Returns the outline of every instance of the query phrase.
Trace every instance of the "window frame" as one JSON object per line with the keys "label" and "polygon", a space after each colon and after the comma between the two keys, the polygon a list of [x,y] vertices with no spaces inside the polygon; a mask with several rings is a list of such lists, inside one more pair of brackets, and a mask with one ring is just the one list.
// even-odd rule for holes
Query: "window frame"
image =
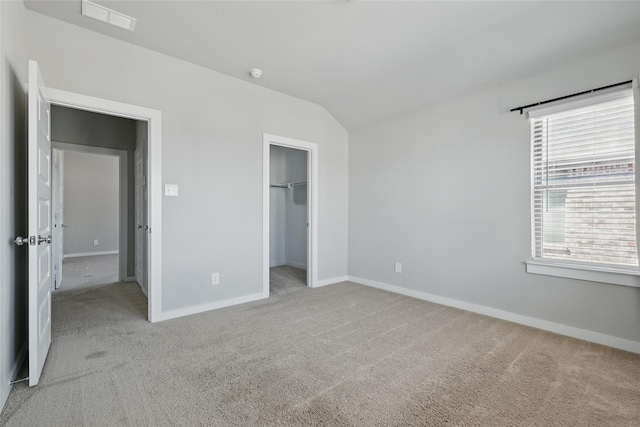
{"label": "window frame", "polygon": [[[589,263],[574,263],[567,261],[536,257],[535,219],[534,193],[534,162],[533,141],[529,134],[530,154],[530,220],[531,258],[525,262],[525,271],[528,273],[581,280],[633,287],[640,287],[640,260],[638,266],[632,267],[618,267],[607,264]],[[640,163],[640,101],[639,78],[634,78],[632,84],[615,88],[602,93],[584,95],[570,101],[558,102],[547,106],[531,109],[528,115],[530,119],[569,110],[588,106],[614,99],[620,96],[621,92],[631,89],[634,101],[634,136],[635,166],[634,170],[636,217],[636,241],[640,258],[640,199],[640,175],[637,168]]]}

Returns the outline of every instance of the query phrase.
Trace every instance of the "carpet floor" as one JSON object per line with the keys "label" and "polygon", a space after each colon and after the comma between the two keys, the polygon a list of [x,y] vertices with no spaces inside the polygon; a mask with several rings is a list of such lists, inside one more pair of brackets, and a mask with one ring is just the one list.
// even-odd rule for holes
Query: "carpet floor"
{"label": "carpet floor", "polygon": [[73,289],[84,288],[117,282],[118,280],[118,269],[119,255],[105,255],[64,258],[62,272],[63,273],[61,285],[58,291],[64,291]]}
{"label": "carpet floor", "polygon": [[282,266],[272,267],[270,269],[270,295],[277,295],[301,289],[307,287],[306,282],[306,270],[286,265]]}
{"label": "carpet floor", "polygon": [[146,301],[136,284],[124,283],[58,293],[53,297],[53,341],[39,386],[30,388],[22,383],[15,386],[0,417],[0,425],[7,426],[527,426],[640,426],[640,355],[629,353],[519,325],[347,282],[315,289],[305,288],[259,301],[154,324],[146,322]]}

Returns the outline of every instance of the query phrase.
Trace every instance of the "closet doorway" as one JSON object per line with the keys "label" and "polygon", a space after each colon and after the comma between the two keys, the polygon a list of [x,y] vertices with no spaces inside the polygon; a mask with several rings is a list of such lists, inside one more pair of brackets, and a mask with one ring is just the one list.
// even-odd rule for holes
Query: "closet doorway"
{"label": "closet doorway", "polygon": [[317,236],[315,220],[317,216],[317,144],[264,134],[264,224],[264,259],[263,288],[266,295],[286,293],[306,286],[313,287],[317,280],[316,246]]}
{"label": "closet doorway", "polygon": [[271,145],[270,152],[270,294],[277,294],[286,292],[307,284],[307,229],[308,219],[307,208],[308,204],[307,175],[308,151],[275,145]]}

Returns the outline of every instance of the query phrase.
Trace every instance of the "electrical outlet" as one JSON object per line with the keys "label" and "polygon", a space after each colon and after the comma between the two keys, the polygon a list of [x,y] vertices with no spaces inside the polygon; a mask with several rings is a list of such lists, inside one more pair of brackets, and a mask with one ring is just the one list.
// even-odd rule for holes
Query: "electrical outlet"
{"label": "electrical outlet", "polygon": [[93,240],[93,244],[94,246],[98,246],[99,244],[99,240],[95,239],[97,240]]}
{"label": "electrical outlet", "polygon": [[402,264],[399,262],[395,262],[395,273],[402,273]]}
{"label": "electrical outlet", "polygon": [[212,285],[219,285],[220,283],[220,274],[216,272],[217,273],[212,273]]}
{"label": "electrical outlet", "polygon": [[179,193],[179,188],[177,184],[165,184],[165,196],[177,197]]}

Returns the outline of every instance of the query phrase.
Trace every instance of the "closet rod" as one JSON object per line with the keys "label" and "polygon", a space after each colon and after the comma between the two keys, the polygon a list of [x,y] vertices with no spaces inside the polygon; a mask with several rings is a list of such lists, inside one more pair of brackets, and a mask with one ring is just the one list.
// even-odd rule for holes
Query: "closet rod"
{"label": "closet rod", "polygon": [[306,182],[290,182],[292,183],[276,184],[270,184],[270,187],[281,188],[291,188],[296,186],[305,185],[308,183]]}

